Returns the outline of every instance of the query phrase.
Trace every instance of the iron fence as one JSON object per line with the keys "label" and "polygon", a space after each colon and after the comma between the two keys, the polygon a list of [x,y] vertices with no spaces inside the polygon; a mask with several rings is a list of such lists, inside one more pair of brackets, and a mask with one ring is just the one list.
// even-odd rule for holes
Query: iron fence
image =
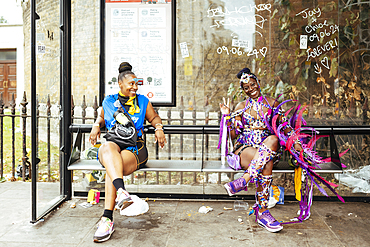
{"label": "iron fence", "polygon": [[[30,110],[25,91],[22,100],[17,108],[13,94],[9,108],[4,107],[3,93],[0,94],[0,178],[4,178],[4,172],[7,172],[11,181],[15,181],[20,176],[24,182],[28,178],[27,174],[31,174],[29,158],[29,144],[26,137],[30,135]],[[40,160],[38,167],[42,172],[38,179],[42,181],[54,181],[59,179],[59,122],[62,116],[61,107],[57,104],[52,104],[48,95],[46,103],[40,103],[36,99],[37,131],[37,156]],[[182,96],[177,108],[156,108],[165,124],[186,125],[217,125],[221,117],[220,112],[212,111],[206,99],[202,106],[197,106],[195,98],[191,107],[185,105]],[[157,159],[189,159],[194,160],[201,159],[200,151],[202,143],[197,140],[197,134],[165,134],[168,142],[165,150],[159,150],[158,145],[153,144],[153,135],[148,135],[146,139],[150,157]],[[308,124],[317,125],[366,125],[368,121],[366,111],[367,104],[361,108],[363,114],[358,113],[359,109],[352,104],[348,110],[349,118],[345,120],[323,118],[327,109],[324,104],[321,108],[312,105],[312,100],[308,107],[308,112],[306,119]],[[370,150],[369,140],[368,136],[339,136],[337,140],[340,151],[352,146],[349,162],[367,164],[370,158],[361,153],[367,153],[364,144]],[[72,123],[93,123],[99,113],[99,107],[96,95],[91,106],[87,105],[85,95],[82,95],[82,102],[80,106],[75,105],[72,95]],[[203,150],[205,159],[221,159],[217,148],[218,136],[205,135]],[[85,136],[82,149],[86,150],[88,143],[88,136]],[[328,149],[324,140],[320,145],[323,150]],[[171,172],[167,174],[168,183],[171,184]],[[197,174],[193,173],[193,182],[197,182]],[[156,172],[156,180],[159,184],[159,172]],[[321,111],[321,116],[314,115],[315,111]],[[180,180],[183,184],[183,174],[180,174]],[[350,165],[352,169],[360,165]],[[222,174],[219,174],[219,181]],[[208,175],[205,180],[208,182]],[[17,165],[17,160],[21,162]],[[40,142],[42,146],[40,151]]]}

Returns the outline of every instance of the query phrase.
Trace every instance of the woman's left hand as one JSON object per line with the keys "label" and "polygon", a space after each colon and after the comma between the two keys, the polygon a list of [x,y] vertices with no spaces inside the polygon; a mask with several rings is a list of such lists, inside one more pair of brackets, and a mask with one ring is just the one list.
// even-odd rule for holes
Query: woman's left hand
{"label": "woman's left hand", "polygon": [[161,129],[159,129],[155,131],[155,143],[159,142],[158,143],[159,147],[162,148],[164,147],[165,143],[167,143],[164,133],[165,132]]}

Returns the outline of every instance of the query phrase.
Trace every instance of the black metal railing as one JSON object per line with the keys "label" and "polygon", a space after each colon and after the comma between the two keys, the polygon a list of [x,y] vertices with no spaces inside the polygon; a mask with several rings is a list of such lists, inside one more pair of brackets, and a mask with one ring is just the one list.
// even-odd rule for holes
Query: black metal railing
{"label": "black metal railing", "polygon": [[[189,159],[193,160],[202,159],[206,160],[215,158],[220,153],[217,149],[218,131],[218,124],[221,117],[220,113],[211,111],[207,99],[202,106],[197,107],[195,97],[191,106],[185,106],[182,96],[176,108],[157,108],[164,123],[173,126],[195,126],[204,126],[213,131],[208,131],[201,143],[197,140],[197,131],[180,133],[170,131],[165,134],[168,142],[165,151],[160,151],[158,145],[152,144],[148,147],[152,159]],[[27,174],[31,174],[29,162],[29,150],[30,145],[26,138],[30,135],[30,118],[27,98],[25,92],[17,110],[13,94],[8,108],[4,107],[3,93],[0,94],[0,178],[4,177],[5,168],[10,180],[15,181],[17,177],[21,177],[24,182],[27,178]],[[37,109],[36,113],[37,117],[37,157],[42,156],[38,169],[43,169],[42,177],[38,177],[40,181],[53,181],[58,180],[59,167],[59,123],[62,116],[61,107],[57,104],[51,104],[51,100],[48,95],[46,103],[36,103]],[[340,152],[349,147],[351,148],[349,162],[356,162],[365,166],[369,161],[361,154],[367,150],[363,148],[364,144],[368,145],[370,132],[367,116],[355,117],[356,109],[347,109],[352,114],[350,120],[330,119],[324,119],[308,113],[306,119],[308,124],[323,128],[328,125],[337,125],[331,129],[335,132],[338,148]],[[86,97],[82,95],[82,102],[80,106],[75,105],[72,97],[71,107],[72,123],[77,124],[92,124],[99,114],[99,108],[96,95],[91,106],[86,103]],[[88,147],[88,133],[83,139],[83,150]],[[322,149],[328,149],[325,141],[320,144]],[[360,165],[350,165],[350,168],[356,168]],[[42,140],[43,146],[41,151],[39,145]],[[192,180],[197,181],[195,172]],[[150,134],[147,139],[154,138]],[[172,174],[168,174],[169,182]],[[20,161],[17,167],[16,160]]]}

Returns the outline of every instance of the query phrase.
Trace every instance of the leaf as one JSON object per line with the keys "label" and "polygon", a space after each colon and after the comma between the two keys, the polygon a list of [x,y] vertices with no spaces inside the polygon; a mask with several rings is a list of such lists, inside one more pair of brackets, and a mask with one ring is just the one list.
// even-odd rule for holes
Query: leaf
{"label": "leaf", "polygon": [[284,15],[281,17],[281,21],[285,23],[286,21],[286,15]]}
{"label": "leaf", "polygon": [[234,84],[233,83],[229,83],[231,84],[229,85],[227,94],[230,95],[232,95],[235,91]]}
{"label": "leaf", "polygon": [[288,38],[290,34],[290,32],[287,32],[284,36],[282,40],[284,40]]}
{"label": "leaf", "polygon": [[309,67],[305,69],[304,77],[307,81],[309,75],[308,71]]}
{"label": "leaf", "polygon": [[300,70],[299,66],[298,68],[297,66],[294,71],[294,76],[296,76]]}
{"label": "leaf", "polygon": [[278,12],[278,9],[275,9],[270,19],[273,19]]}
{"label": "leaf", "polygon": [[365,64],[364,68],[362,69],[364,70],[368,70],[370,68],[370,64]]}
{"label": "leaf", "polygon": [[361,91],[358,91],[357,89],[355,90],[354,91],[354,98],[357,100],[361,100]]}
{"label": "leaf", "polygon": [[331,61],[331,67],[329,73],[330,77],[335,77],[337,74],[338,69],[338,65],[337,58],[333,58]]}
{"label": "leaf", "polygon": [[284,72],[288,67],[288,63],[285,63],[282,69]]}
{"label": "leaf", "polygon": [[353,89],[355,89],[356,85],[357,84],[353,81],[352,81],[348,83],[348,88]]}
{"label": "leaf", "polygon": [[319,78],[318,76],[316,80],[317,82],[318,83],[322,82],[325,83],[326,82],[325,78],[321,76],[319,76]]}
{"label": "leaf", "polygon": [[350,72],[348,71],[344,71],[344,74],[349,77],[352,77]]}
{"label": "leaf", "polygon": [[288,24],[287,23],[283,23],[280,29],[283,30],[287,27]]}

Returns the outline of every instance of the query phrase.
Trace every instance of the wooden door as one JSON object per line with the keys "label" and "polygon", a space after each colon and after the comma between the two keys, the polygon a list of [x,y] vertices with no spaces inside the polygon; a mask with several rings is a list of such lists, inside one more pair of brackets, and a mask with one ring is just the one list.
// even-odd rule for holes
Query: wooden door
{"label": "wooden door", "polygon": [[3,99],[5,107],[9,107],[12,100],[14,94],[14,99],[16,99],[16,89],[17,85],[16,78],[16,63],[0,63],[0,93],[3,93]]}

